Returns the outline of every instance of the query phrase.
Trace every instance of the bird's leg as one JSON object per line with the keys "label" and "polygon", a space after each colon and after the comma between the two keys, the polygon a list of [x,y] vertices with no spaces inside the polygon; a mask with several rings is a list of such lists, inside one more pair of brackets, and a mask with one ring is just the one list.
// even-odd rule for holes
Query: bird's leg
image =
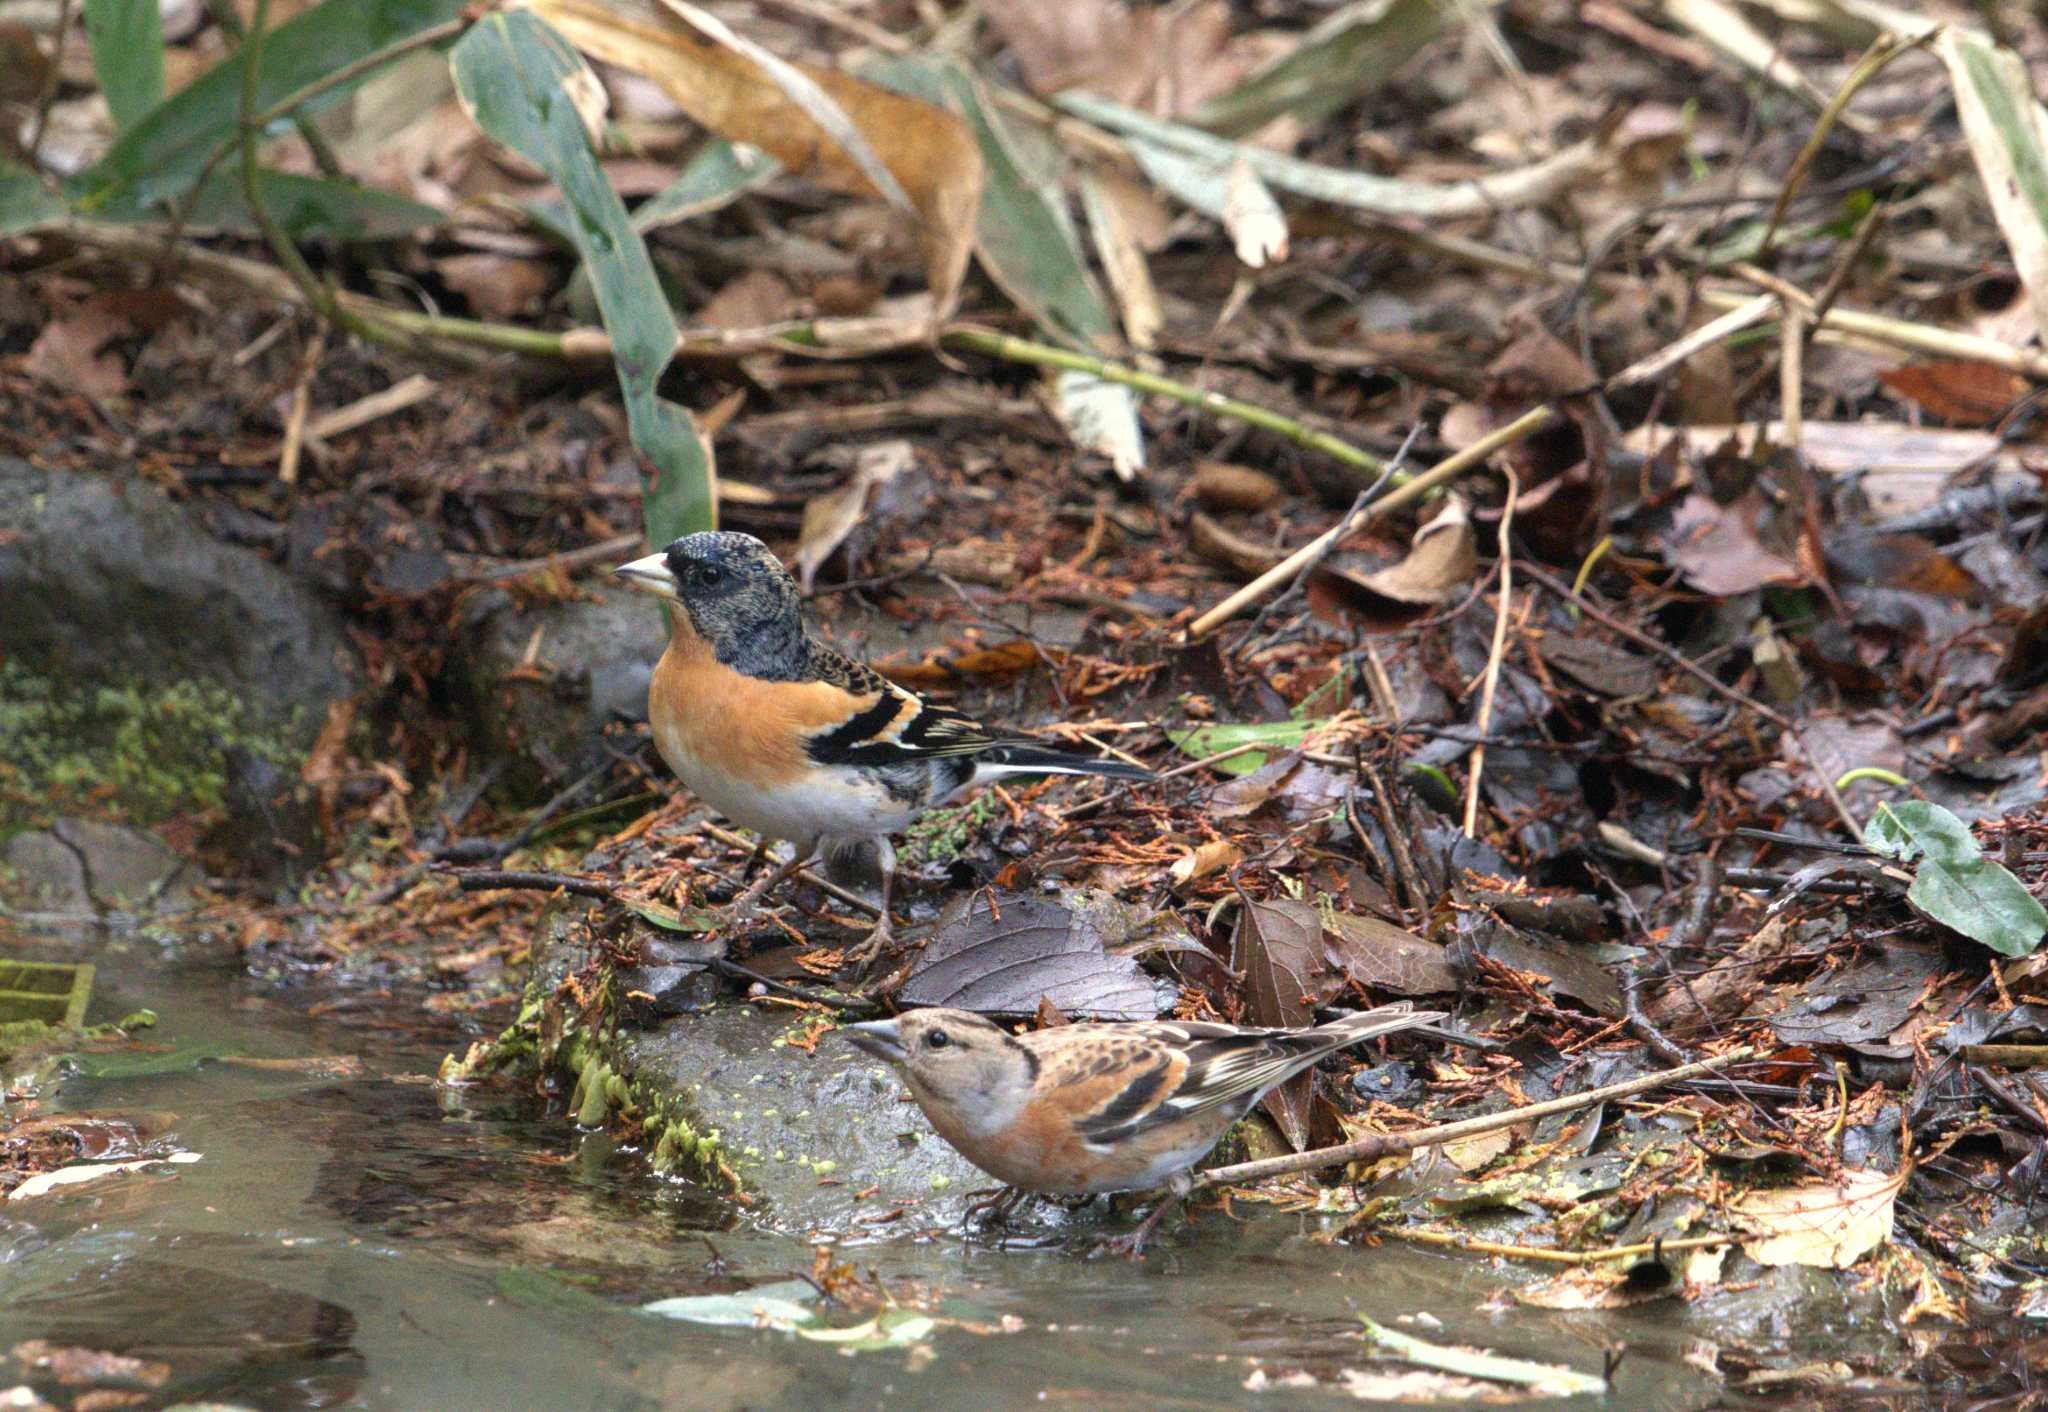
{"label": "bird's leg", "polygon": [[[752,915],[765,895],[807,863],[813,855],[813,850],[797,847],[788,861],[748,886],[728,904],[727,910],[735,920],[744,922]],[[757,851],[756,857],[766,846],[765,841]]]}
{"label": "bird's leg", "polygon": [[971,1201],[963,1214],[962,1225],[977,1223],[986,1226],[1005,1227],[1015,1211],[1033,1194],[1020,1187],[1006,1186],[972,1194],[979,1199]]}
{"label": "bird's leg", "polygon": [[876,839],[878,864],[881,876],[879,916],[869,935],[849,953],[849,959],[862,968],[871,964],[893,940],[891,909],[896,873],[896,855],[892,844],[885,836]]}
{"label": "bird's leg", "polygon": [[755,872],[768,852],[769,840],[764,837],[758,840],[741,871],[741,880],[745,882],[753,877]]}
{"label": "bird's leg", "polygon": [[1166,1193],[1154,1208],[1129,1235],[1104,1238],[1098,1245],[1098,1251],[1134,1258],[1141,1257],[1147,1239],[1169,1213],[1181,1203],[1192,1189],[1194,1183],[1187,1173],[1180,1173],[1169,1183]]}

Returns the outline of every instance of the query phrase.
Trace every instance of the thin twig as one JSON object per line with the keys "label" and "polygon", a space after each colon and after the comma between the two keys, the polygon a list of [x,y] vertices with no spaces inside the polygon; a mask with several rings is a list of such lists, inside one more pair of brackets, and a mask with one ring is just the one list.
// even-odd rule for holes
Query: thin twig
{"label": "thin twig", "polygon": [[1397,1133],[1378,1134],[1347,1144],[1211,1169],[1196,1176],[1196,1188],[1257,1180],[1302,1171],[1372,1160],[1426,1146],[1435,1146],[1648,1091],[1708,1073],[1758,1054],[1756,1047],[1745,1046],[1674,1069],[1494,1114]]}
{"label": "thin twig", "polygon": [[1397,508],[1415,500],[1484,461],[1495,452],[1521,440],[1552,423],[1560,414],[1555,407],[1547,404],[1534,409],[1420,473],[1343,520],[1228,597],[1190,624],[1184,639],[1193,643],[1282,585],[1323,552],[1326,545],[1348,535]]}
{"label": "thin twig", "polygon": [[1566,584],[1526,561],[1522,566],[1524,573],[1598,622],[1685,671],[1715,693],[1755,713],[1785,732],[1799,751],[1837,813],[1858,843],[1862,838],[1862,828],[1849,809],[1832,777],[1821,767],[1794,723],[1781,713],[1725,683],[1675,649],[1599,608]]}
{"label": "thin twig", "polygon": [[1511,466],[1504,470],[1508,488],[1498,532],[1500,586],[1496,620],[1485,670],[1480,703],[1475,724],[1480,740],[1473,746],[1463,822],[1463,832],[1467,838],[1476,838],[1477,814],[1486,753],[1486,737],[1490,729],[1500,669],[1506,646],[1507,625],[1512,611],[1512,571],[1511,528],[1519,492],[1519,478]]}

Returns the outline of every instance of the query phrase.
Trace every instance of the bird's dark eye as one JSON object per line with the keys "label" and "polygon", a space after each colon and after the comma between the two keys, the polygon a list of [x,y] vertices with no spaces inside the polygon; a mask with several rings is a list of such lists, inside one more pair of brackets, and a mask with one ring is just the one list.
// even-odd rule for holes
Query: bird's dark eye
{"label": "bird's dark eye", "polygon": [[948,1034],[943,1030],[936,1029],[928,1032],[925,1043],[927,1048],[935,1050],[947,1047],[951,1042]]}
{"label": "bird's dark eye", "polygon": [[707,587],[714,587],[722,580],[723,574],[719,568],[707,565],[701,567],[697,570],[696,577],[700,585]]}

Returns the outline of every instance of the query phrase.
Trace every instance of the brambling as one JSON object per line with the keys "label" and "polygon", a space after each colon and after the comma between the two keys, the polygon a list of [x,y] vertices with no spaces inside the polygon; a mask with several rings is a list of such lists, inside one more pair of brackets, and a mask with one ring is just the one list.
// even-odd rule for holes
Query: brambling
{"label": "brambling", "polygon": [[1165,1187],[1169,1193],[1130,1237],[1114,1243],[1136,1254],[1152,1228],[1192,1187],[1191,1170],[1268,1092],[1335,1051],[1375,1037],[1436,1023],[1446,1016],[1402,1004],[1357,1013],[1311,1029],[1260,1029],[1198,1022],[1078,1023],[1014,1036],[980,1014],[946,1008],[919,1009],[890,1020],[846,1025],[836,1033],[899,1069],[913,1098],[937,1132],[972,1163],[1013,1189],[1008,1205],[1021,1193],[1087,1195]]}
{"label": "brambling", "polygon": [[956,710],[924,699],[820,641],[806,630],[796,583],[764,543],[741,532],[700,532],[677,540],[662,551],[614,569],[628,584],[672,602],[670,639],[649,683],[649,718],[658,752],[680,780],[704,802],[763,837],[790,840],[795,856],[734,899],[742,916],[769,890],[821,851],[836,855],[871,840],[877,845],[882,877],[880,919],[855,959],[870,961],[888,941],[896,857],[888,836],[979,783],[1019,774],[1078,774],[1144,780],[1151,772],[1132,764],[1062,752],[1017,735],[992,732]]}

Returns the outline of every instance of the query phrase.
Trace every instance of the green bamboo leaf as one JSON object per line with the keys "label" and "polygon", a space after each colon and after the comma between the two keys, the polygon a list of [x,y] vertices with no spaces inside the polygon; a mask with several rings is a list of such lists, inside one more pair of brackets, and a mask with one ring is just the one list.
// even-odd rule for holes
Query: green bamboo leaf
{"label": "green bamboo leaf", "polygon": [[1903,861],[1921,858],[1907,899],[1930,918],[2007,956],[2029,955],[2048,932],[2048,911],[2009,870],[1987,858],[1966,825],[1948,809],[1923,801],[1881,805],[1864,835],[1867,846]]}
{"label": "green bamboo leaf", "polygon": [[1332,13],[1306,33],[1291,52],[1257,71],[1232,90],[1204,102],[1194,115],[1196,125],[1229,136],[1244,136],[1289,113],[1312,127],[1354,100],[1385,85],[1403,65],[1446,28],[1457,9],[1438,0],[1357,0]]}
{"label": "green bamboo leaf", "polygon": [[[979,145],[985,170],[975,233],[975,255],[1004,294],[1032,319],[1047,339],[1098,354],[1118,340],[1118,319],[1090,271],[1065,201],[1059,150],[1050,144],[1036,145],[1030,131],[1006,122],[970,71],[955,60],[919,57],[882,61],[864,73],[875,82],[959,114]],[[1109,458],[1120,476],[1130,480],[1145,463],[1135,394],[1129,388],[1074,371],[1052,380],[1058,412],[1076,443]]]}
{"label": "green bamboo leaf", "polygon": [[[81,212],[105,219],[137,219],[158,213],[159,204],[182,196],[196,182],[209,156],[234,132],[240,120],[242,61],[238,51],[138,119],[99,162],[75,179],[72,194]],[[272,30],[262,41],[256,108],[266,110],[314,82],[414,34],[458,17],[465,0],[326,0]],[[369,69],[323,94],[305,110],[314,111],[344,99],[374,69]]]}
{"label": "green bamboo leaf", "polygon": [[[446,214],[438,208],[388,192],[347,181],[308,177],[264,170],[258,174],[259,192],[266,210],[295,243],[318,238],[347,241],[387,239],[441,223]],[[187,225],[199,228],[220,227],[255,232],[238,176],[223,173],[208,181],[193,204]]]}
{"label": "green bamboo leaf", "polygon": [[463,106],[488,135],[541,167],[557,183],[567,209],[566,230],[589,271],[614,354],[633,441],[654,469],[643,507],[650,544],[660,546],[685,533],[714,527],[714,471],[709,446],[687,410],[658,396],[656,388],[677,344],[678,332],[644,243],[602,170],[576,103],[577,95],[601,91],[593,73],[564,39],[531,13],[516,11],[490,14],[471,28],[451,53],[452,70]]}
{"label": "green bamboo leaf", "polygon": [[0,159],[0,238],[23,233],[64,221],[69,213],[66,203],[48,188],[37,174],[25,167]]}
{"label": "green bamboo leaf", "polygon": [[85,21],[97,77],[118,131],[126,133],[163,100],[165,88],[163,35],[159,0],[86,0]]}

